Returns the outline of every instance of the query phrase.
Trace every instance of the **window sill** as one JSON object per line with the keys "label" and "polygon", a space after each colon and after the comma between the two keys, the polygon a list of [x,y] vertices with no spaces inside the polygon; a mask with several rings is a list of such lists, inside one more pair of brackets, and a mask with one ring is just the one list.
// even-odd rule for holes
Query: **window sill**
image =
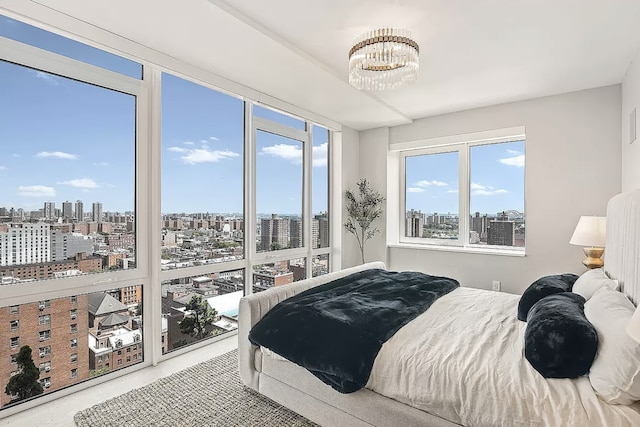
{"label": "window sill", "polygon": [[514,250],[498,248],[494,248],[451,246],[404,243],[396,243],[386,245],[390,248],[411,249],[451,252],[491,255],[501,256],[522,257],[526,256],[525,250]]}

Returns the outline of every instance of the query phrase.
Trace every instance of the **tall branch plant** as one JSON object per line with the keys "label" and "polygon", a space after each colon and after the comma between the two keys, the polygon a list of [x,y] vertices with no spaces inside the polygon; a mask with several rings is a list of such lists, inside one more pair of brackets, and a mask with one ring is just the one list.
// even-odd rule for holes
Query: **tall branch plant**
{"label": "tall branch plant", "polygon": [[346,190],[345,194],[348,219],[344,225],[345,229],[356,236],[361,253],[362,263],[366,262],[364,248],[366,242],[380,232],[379,228],[373,227],[373,222],[382,215],[382,204],[385,199],[378,191],[373,189],[370,183],[367,179],[363,178],[357,182],[357,191]]}

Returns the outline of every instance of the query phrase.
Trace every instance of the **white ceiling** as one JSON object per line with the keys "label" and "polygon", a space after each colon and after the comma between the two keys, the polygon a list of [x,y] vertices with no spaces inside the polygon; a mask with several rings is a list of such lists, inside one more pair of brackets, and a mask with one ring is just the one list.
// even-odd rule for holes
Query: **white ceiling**
{"label": "white ceiling", "polygon": [[[317,0],[313,2],[294,0],[150,0],[95,2],[79,0],[35,0],[40,3],[257,90],[359,130],[381,126],[405,123],[416,118],[582,89],[620,83],[632,59],[640,48],[640,0]],[[356,91],[347,84],[347,54],[352,40],[366,30],[387,26],[409,29],[420,46],[421,68],[418,82],[405,88],[371,94]]]}

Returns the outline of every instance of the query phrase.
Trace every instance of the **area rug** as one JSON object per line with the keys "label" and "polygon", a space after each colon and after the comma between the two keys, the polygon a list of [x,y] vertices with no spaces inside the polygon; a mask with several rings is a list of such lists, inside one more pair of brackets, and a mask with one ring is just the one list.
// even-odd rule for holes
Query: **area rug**
{"label": "area rug", "polygon": [[237,349],[230,352],[171,375],[141,388],[136,389],[77,413],[74,418],[78,427],[112,427],[184,426],[222,426],[309,427],[317,425],[303,417],[243,386],[239,378]]}

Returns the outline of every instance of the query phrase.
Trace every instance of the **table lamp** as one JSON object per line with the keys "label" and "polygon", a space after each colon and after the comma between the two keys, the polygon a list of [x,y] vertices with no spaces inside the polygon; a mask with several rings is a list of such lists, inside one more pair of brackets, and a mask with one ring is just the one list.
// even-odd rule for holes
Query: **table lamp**
{"label": "table lamp", "polygon": [[606,218],[594,216],[581,216],[569,243],[573,245],[583,246],[583,250],[587,258],[583,259],[583,264],[589,269],[598,268],[603,266],[604,262],[601,258],[604,251],[606,231]]}

